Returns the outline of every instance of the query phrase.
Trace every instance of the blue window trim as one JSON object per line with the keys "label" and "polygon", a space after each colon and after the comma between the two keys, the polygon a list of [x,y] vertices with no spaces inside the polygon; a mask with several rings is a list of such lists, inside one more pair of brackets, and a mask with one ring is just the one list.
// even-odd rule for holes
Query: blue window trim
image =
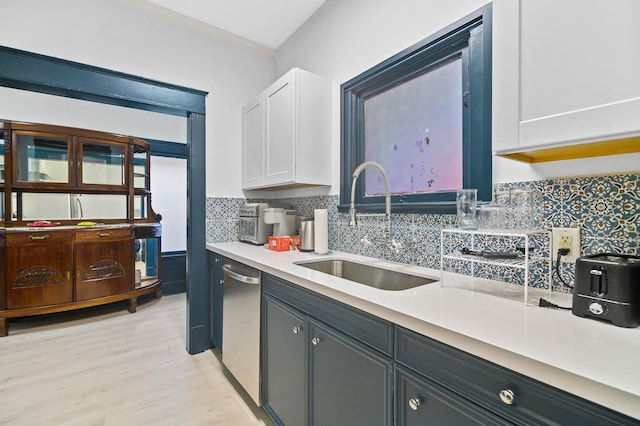
{"label": "blue window trim", "polygon": [[[455,56],[461,56],[463,61],[463,118],[463,188],[478,188],[478,199],[488,201],[492,198],[491,105],[491,52],[492,34],[491,5],[488,4],[418,43],[397,54],[341,85],[341,162],[340,211],[347,211],[351,200],[352,173],[364,160],[364,106],[367,98],[418,76],[439,63]],[[396,195],[391,198],[393,211],[412,213],[455,213],[455,190],[437,193]],[[355,198],[356,208],[363,211],[379,212],[384,210],[384,196],[364,197],[364,178],[357,181]]]}

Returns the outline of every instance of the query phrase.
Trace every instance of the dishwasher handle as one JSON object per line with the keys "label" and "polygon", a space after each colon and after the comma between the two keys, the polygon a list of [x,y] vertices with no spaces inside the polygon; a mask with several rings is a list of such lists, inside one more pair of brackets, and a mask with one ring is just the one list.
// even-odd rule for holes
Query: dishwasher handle
{"label": "dishwasher handle", "polygon": [[252,284],[259,285],[260,283],[260,277],[247,276],[240,274],[232,269],[231,265],[225,264],[223,268],[224,273],[228,275],[232,278],[240,282],[248,284]]}

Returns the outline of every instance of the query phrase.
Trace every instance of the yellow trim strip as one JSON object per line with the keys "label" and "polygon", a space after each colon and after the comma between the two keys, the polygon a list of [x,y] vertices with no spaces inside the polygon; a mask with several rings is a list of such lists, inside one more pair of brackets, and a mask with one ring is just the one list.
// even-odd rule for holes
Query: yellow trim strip
{"label": "yellow trim strip", "polygon": [[536,163],[592,157],[640,152],[640,135],[635,137],[613,140],[595,142],[559,147],[498,154],[498,156],[529,163]]}

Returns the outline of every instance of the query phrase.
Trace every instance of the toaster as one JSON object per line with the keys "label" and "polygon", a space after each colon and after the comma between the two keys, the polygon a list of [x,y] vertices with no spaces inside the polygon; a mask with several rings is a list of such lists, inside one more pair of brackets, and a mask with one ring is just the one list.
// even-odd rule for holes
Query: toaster
{"label": "toaster", "polygon": [[630,328],[640,326],[640,257],[631,255],[605,253],[580,257],[576,260],[575,271],[575,282],[572,309],[573,314],[582,317],[590,317],[607,321],[617,326]]}

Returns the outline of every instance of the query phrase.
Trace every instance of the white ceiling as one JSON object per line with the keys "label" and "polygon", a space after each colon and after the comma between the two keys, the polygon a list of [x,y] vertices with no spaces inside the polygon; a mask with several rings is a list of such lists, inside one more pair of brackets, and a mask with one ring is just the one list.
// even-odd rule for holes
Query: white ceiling
{"label": "white ceiling", "polygon": [[326,0],[149,0],[150,2],[182,15],[201,21],[207,24],[269,47],[276,49],[323,4]]}

